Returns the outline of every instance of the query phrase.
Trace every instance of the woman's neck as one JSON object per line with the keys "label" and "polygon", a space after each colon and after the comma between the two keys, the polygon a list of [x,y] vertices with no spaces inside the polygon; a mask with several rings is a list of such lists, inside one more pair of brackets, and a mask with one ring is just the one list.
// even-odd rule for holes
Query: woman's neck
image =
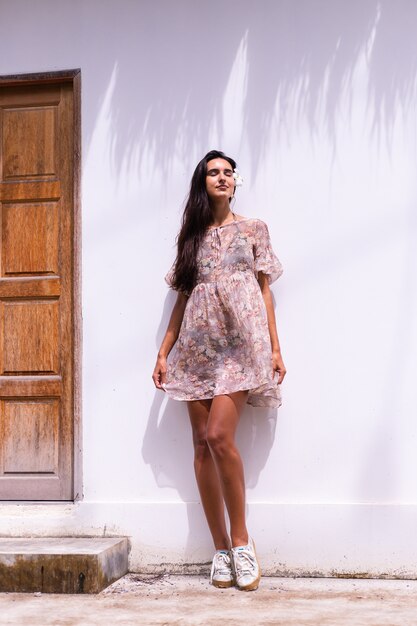
{"label": "woman's neck", "polygon": [[230,207],[229,201],[227,200],[224,202],[211,204],[212,213],[213,217],[213,226],[219,226],[223,224],[223,222],[228,221],[228,219],[232,213]]}

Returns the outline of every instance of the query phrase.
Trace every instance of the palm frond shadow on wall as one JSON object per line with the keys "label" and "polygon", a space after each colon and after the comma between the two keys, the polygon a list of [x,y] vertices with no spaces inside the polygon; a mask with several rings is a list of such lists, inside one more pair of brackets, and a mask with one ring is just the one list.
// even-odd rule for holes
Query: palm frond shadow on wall
{"label": "palm frond shadow on wall", "polygon": [[[208,146],[211,130],[216,127],[221,138],[226,123],[223,106],[224,96],[237,54],[243,43],[245,48],[245,85],[235,99],[243,109],[243,126],[240,136],[247,139],[255,172],[273,132],[278,142],[286,140],[286,127],[289,113],[307,121],[312,138],[318,131],[319,115],[325,115],[325,131],[336,152],[337,148],[335,121],[342,98],[348,95],[353,73],[361,55],[365,52],[368,66],[367,103],[372,122],[368,132],[388,137],[399,108],[406,111],[414,102],[417,73],[417,49],[414,44],[417,19],[417,5],[411,0],[390,1],[358,0],[348,3],[343,0],[289,1],[264,0],[260,3],[215,0],[210,3],[183,1],[147,3],[145,11],[139,4],[119,14],[117,27],[123,34],[122,46],[119,38],[107,39],[105,26],[114,7],[109,2],[95,17],[94,44],[101,57],[95,80],[99,82],[96,91],[101,96],[114,72],[114,84],[111,96],[112,147],[115,166],[152,155],[156,164],[167,172],[174,154],[180,153],[187,169]],[[85,126],[92,130],[93,120]],[[86,115],[95,115],[93,108]]]}

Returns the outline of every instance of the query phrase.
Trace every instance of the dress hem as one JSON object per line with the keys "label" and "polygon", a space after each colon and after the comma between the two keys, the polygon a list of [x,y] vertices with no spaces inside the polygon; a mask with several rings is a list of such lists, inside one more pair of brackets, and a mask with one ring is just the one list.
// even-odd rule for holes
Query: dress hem
{"label": "dress hem", "polygon": [[[278,389],[278,396],[268,395],[261,393],[257,394],[255,390],[267,384],[271,381],[266,381],[255,387],[249,389],[246,387],[240,387],[224,393],[216,393],[206,396],[195,398],[186,398],[177,396],[168,390],[164,389],[164,390],[170,399],[178,401],[187,402],[203,400],[210,400],[217,396],[226,395],[240,391],[248,391],[247,404],[257,407],[278,408],[280,407],[282,403]],[[255,404],[252,400],[259,400],[259,403]],[[269,399],[271,402],[267,403]]]}

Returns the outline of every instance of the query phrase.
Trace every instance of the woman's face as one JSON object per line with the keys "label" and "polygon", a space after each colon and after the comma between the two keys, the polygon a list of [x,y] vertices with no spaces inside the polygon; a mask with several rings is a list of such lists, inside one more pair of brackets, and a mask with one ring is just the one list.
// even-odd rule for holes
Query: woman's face
{"label": "woman's face", "polygon": [[216,200],[223,198],[229,199],[234,195],[235,187],[235,180],[233,177],[233,169],[231,164],[227,160],[220,158],[211,159],[207,164],[206,185],[207,192],[209,199]]}

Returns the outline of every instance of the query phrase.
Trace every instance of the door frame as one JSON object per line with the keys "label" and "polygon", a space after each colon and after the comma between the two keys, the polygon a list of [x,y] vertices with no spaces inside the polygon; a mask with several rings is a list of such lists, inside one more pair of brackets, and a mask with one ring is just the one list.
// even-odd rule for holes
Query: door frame
{"label": "door frame", "polygon": [[[73,419],[73,501],[83,500],[82,461],[82,373],[81,369],[82,357],[82,308],[81,285],[81,68],[75,69],[47,72],[18,74],[12,75],[0,75],[0,87],[23,85],[48,84],[67,82],[72,83],[74,108],[73,127],[74,164],[73,189],[73,249],[72,253],[73,271],[73,403],[74,410]],[[41,504],[38,500],[35,504]]]}

